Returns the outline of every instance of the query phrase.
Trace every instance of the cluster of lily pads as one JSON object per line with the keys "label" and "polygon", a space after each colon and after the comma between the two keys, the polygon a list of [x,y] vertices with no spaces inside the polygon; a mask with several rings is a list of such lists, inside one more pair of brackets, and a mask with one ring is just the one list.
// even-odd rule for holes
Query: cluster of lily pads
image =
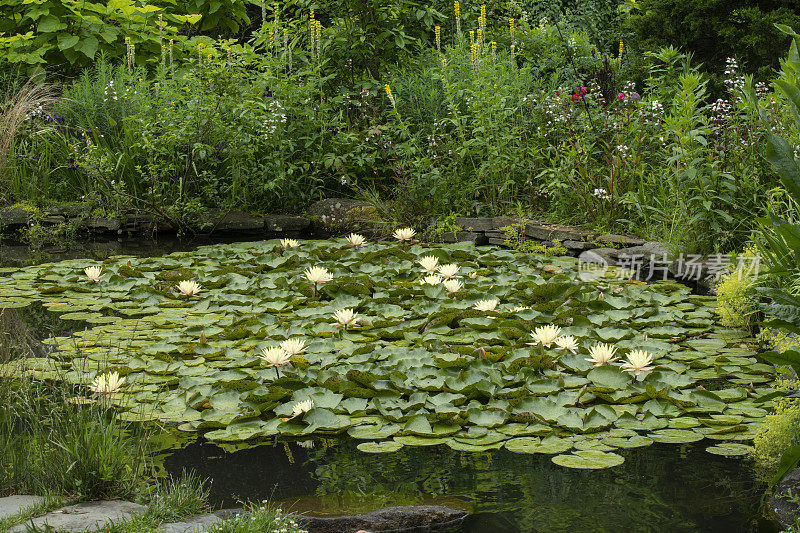
{"label": "cluster of lily pads", "polygon": [[0,271],[0,307],[23,307],[38,301],[64,319],[85,323],[72,334],[47,340],[56,347],[48,358],[26,358],[23,370],[42,377],[92,384],[91,391],[120,406],[130,420],[158,420],[218,442],[235,443],[273,437],[300,439],[345,433],[363,441],[358,448],[366,452],[390,452],[406,445],[444,444],[457,450],[476,451],[505,447],[515,452],[553,454],[556,464],[584,468],[610,467],[624,460],[614,451],[658,442],[687,443],[708,439],[717,441],[708,451],[730,455],[744,454],[771,402],[772,367],[759,362],[746,334],[716,324],[712,297],[692,295],[687,287],[671,282],[646,284],[612,275],[584,282],[573,258],[550,258],[469,244],[425,245],[413,241],[413,232],[397,230],[394,242],[371,243],[357,234],[338,241],[271,241],[210,246],[154,258],[118,256],[90,266],[74,260]]}

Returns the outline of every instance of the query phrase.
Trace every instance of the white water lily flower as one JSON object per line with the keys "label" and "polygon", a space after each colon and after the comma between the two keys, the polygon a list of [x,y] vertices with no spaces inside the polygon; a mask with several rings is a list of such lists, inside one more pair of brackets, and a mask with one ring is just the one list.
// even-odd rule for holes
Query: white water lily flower
{"label": "white water lily flower", "polygon": [[359,234],[352,233],[347,236],[347,241],[351,246],[356,247],[363,247],[366,242],[366,238]]}
{"label": "white water lily flower", "polygon": [[192,296],[196,295],[200,292],[201,288],[199,284],[192,280],[184,280],[179,282],[177,286],[178,290],[184,295],[188,296]]}
{"label": "white water lily flower", "polygon": [[595,367],[601,366],[613,362],[618,358],[615,356],[616,350],[616,346],[600,343],[590,348],[590,358],[585,359],[586,361],[593,362]]}
{"label": "white water lily flower", "polygon": [[457,274],[460,268],[457,264],[448,264],[439,266],[437,270],[439,275],[444,278],[447,279],[458,277]]}
{"label": "white water lily flower", "polygon": [[358,314],[352,309],[341,309],[334,312],[334,317],[337,321],[339,325],[345,327],[357,324],[359,319]]}
{"label": "white water lily flower", "polygon": [[558,337],[555,341],[556,346],[559,348],[572,353],[577,353],[579,347],[577,341],[574,336],[570,335]]}
{"label": "white water lily flower", "polygon": [[469,277],[472,279],[476,279],[477,277],[477,273],[476,271],[472,271],[471,273],[470,271]]}
{"label": "white water lily flower", "polygon": [[259,357],[263,360],[265,364],[276,367],[282,366],[288,364],[290,361],[290,355],[282,347],[269,347],[263,349]]}
{"label": "white water lily flower", "polygon": [[439,284],[442,282],[442,278],[435,274],[431,274],[424,277],[420,280],[420,285],[429,285],[434,286]]}
{"label": "white water lily flower", "polygon": [[542,344],[541,345],[549,348],[556,340],[559,336],[561,331],[560,327],[553,325],[548,325],[544,326],[540,326],[533,331],[531,335],[535,341],[534,345]]}
{"label": "white water lily flower", "polygon": [[314,407],[314,403],[312,399],[308,399],[303,401],[298,402],[293,406],[292,415],[292,419],[300,415],[309,411]]}
{"label": "white water lily flower", "polygon": [[627,362],[622,364],[623,371],[632,372],[636,377],[642,372],[650,370],[654,367],[651,364],[653,360],[653,356],[647,352],[642,350],[633,350],[627,357]]}
{"label": "white water lily flower", "polygon": [[457,292],[463,288],[463,283],[456,279],[448,279],[443,282],[444,287],[448,293],[453,293]]}
{"label": "white water lily flower", "polygon": [[126,377],[120,377],[118,372],[109,372],[95,377],[91,385],[89,385],[89,389],[98,394],[108,394],[118,392],[121,387],[126,381]]}
{"label": "white water lily flower", "polygon": [[299,354],[304,352],[306,348],[306,345],[304,340],[296,338],[291,338],[281,342],[280,347],[284,352],[290,356]]}
{"label": "white water lily flower", "polygon": [[101,281],[102,277],[102,267],[96,266],[85,267],[84,272],[88,281],[93,282],[97,282]]}
{"label": "white water lily flower", "polygon": [[430,255],[426,255],[419,259],[419,263],[422,267],[424,272],[431,273],[435,272],[439,261],[437,257]]}
{"label": "white water lily flower", "polygon": [[304,273],[305,276],[308,281],[316,284],[319,283],[323,283],[331,281],[333,278],[332,274],[324,267],[315,266],[307,269]]}
{"label": "white water lily flower", "polygon": [[477,302],[473,305],[473,309],[485,312],[489,311],[493,311],[497,306],[499,302],[497,299],[491,299],[489,300],[481,300]]}
{"label": "white water lily flower", "polygon": [[393,237],[401,242],[405,241],[409,241],[413,238],[416,233],[414,229],[410,228],[401,228],[393,231]]}
{"label": "white water lily flower", "polygon": [[296,247],[300,244],[298,240],[294,239],[284,238],[285,239],[280,239],[280,244],[284,250],[285,249]]}

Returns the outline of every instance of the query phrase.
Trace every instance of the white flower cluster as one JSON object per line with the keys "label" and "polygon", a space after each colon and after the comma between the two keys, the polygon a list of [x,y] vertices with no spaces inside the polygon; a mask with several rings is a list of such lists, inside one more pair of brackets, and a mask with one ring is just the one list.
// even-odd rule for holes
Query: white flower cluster
{"label": "white flower cluster", "polygon": [[26,115],[25,120],[33,119],[41,117],[43,115],[44,111],[42,104],[38,104],[38,106],[31,111],[31,112]]}
{"label": "white flower cluster", "polygon": [[610,196],[607,190],[602,188],[595,188],[593,192],[593,195],[598,198],[601,199],[605,200],[606,199],[610,199]]}
{"label": "white flower cluster", "polygon": [[734,58],[727,58],[725,72],[724,70],[725,78],[724,83],[731,97],[732,102],[737,103],[741,103],[743,100],[743,92],[745,84],[744,76],[739,73],[738,64]]}
{"label": "white flower cluster", "polygon": [[271,99],[267,105],[267,114],[262,123],[262,131],[267,137],[276,131],[278,124],[285,123],[287,117],[281,104],[275,99]]}

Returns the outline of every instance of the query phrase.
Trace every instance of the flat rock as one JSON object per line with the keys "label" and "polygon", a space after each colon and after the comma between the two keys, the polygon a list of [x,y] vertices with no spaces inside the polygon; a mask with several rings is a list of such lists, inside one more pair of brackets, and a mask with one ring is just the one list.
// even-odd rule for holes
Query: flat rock
{"label": "flat rock", "polygon": [[295,520],[310,533],[331,533],[354,532],[362,529],[371,532],[391,531],[397,533],[428,532],[437,531],[451,528],[465,519],[468,515],[467,511],[451,509],[447,507],[432,505],[422,505],[418,506],[404,506],[388,507],[369,513],[342,517],[322,518],[300,516]]}
{"label": "flat rock", "polygon": [[774,492],[769,502],[769,507],[771,512],[783,529],[788,529],[796,524],[796,519],[800,517],[800,500],[796,497],[800,492],[800,468],[796,468],[790,471],[776,487]]}
{"label": "flat rock", "polygon": [[31,213],[23,208],[15,207],[16,208],[5,209],[0,212],[0,228],[9,227],[19,227],[28,225],[31,218]]}
{"label": "flat rock", "polygon": [[214,217],[214,231],[223,232],[260,231],[264,228],[264,221],[262,217],[254,216],[244,212],[235,210],[223,213],[220,216]]}
{"label": "flat rock", "polygon": [[206,513],[208,514],[199,515],[189,518],[184,521],[164,524],[160,525],[160,530],[166,533],[197,533],[205,531],[215,524],[224,520],[215,513]]}
{"label": "flat rock", "polygon": [[264,216],[264,229],[269,232],[301,232],[307,230],[310,226],[311,223],[309,219],[305,217],[292,215],[283,215],[271,214]]}
{"label": "flat rock", "polygon": [[454,222],[466,231],[477,232],[484,232],[492,230],[494,227],[494,218],[462,217],[457,217]]}
{"label": "flat rock", "polygon": [[0,520],[16,515],[30,507],[38,504],[45,500],[44,498],[39,496],[25,495],[16,495],[7,497],[0,498]]}
{"label": "flat rock", "polygon": [[99,218],[86,218],[81,221],[80,226],[83,229],[89,230],[91,232],[116,232],[120,230],[122,225],[119,219]]}
{"label": "flat rock", "polygon": [[457,232],[446,232],[441,234],[438,240],[445,243],[466,242],[472,242],[479,245],[488,242],[488,240],[484,233],[480,232],[461,231]]}
{"label": "flat rock", "polygon": [[549,224],[527,223],[524,230],[524,234],[528,237],[538,240],[545,241],[557,240],[562,241],[568,240],[573,241],[582,241],[594,238],[597,233],[577,228],[554,224]]}
{"label": "flat rock", "polygon": [[565,240],[560,243],[569,250],[583,251],[591,249],[591,248],[595,247],[595,244],[590,242],[569,240]]}
{"label": "flat rock", "polygon": [[141,505],[125,501],[94,501],[81,503],[75,505],[64,507],[11,528],[10,533],[24,533],[27,526],[43,529],[48,526],[57,531],[80,532],[98,530],[112,523],[129,520],[133,515],[143,512],[146,508]]}
{"label": "flat rock", "polygon": [[607,234],[596,237],[596,240],[600,242],[627,247],[644,245],[647,242],[643,239],[623,235]]}
{"label": "flat rock", "polygon": [[55,216],[62,216],[70,218],[85,217],[89,215],[91,209],[87,206],[79,205],[64,205],[60,206],[53,206],[46,209],[47,214]]}
{"label": "flat rock", "polygon": [[359,217],[359,215],[374,212],[373,206],[368,202],[360,200],[344,198],[329,198],[323,200],[317,201],[308,208],[308,214],[312,216],[317,217],[326,225],[332,225],[343,224],[353,217]]}
{"label": "flat rock", "polygon": [[492,218],[492,225],[494,230],[498,230],[501,228],[514,225],[520,223],[519,219],[514,217],[500,216]]}

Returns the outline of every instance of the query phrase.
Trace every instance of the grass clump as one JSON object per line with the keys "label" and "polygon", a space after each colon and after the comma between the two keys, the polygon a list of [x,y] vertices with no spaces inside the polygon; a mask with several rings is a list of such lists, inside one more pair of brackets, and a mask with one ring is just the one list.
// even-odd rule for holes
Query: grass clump
{"label": "grass clump", "polygon": [[18,320],[2,320],[0,326],[11,324],[0,333],[7,349],[0,351],[0,495],[16,493],[49,494],[88,499],[120,498],[133,496],[145,482],[145,477],[150,468],[147,445],[149,431],[121,419],[118,411],[104,402],[96,402],[87,397],[86,384],[71,384],[64,381],[35,380],[24,368],[24,359],[33,355],[42,347]]}
{"label": "grass clump", "polygon": [[285,513],[279,508],[270,508],[263,503],[259,505],[252,504],[246,507],[244,513],[230,520],[218,523],[208,529],[209,533],[308,533],[300,528],[291,515]]}

